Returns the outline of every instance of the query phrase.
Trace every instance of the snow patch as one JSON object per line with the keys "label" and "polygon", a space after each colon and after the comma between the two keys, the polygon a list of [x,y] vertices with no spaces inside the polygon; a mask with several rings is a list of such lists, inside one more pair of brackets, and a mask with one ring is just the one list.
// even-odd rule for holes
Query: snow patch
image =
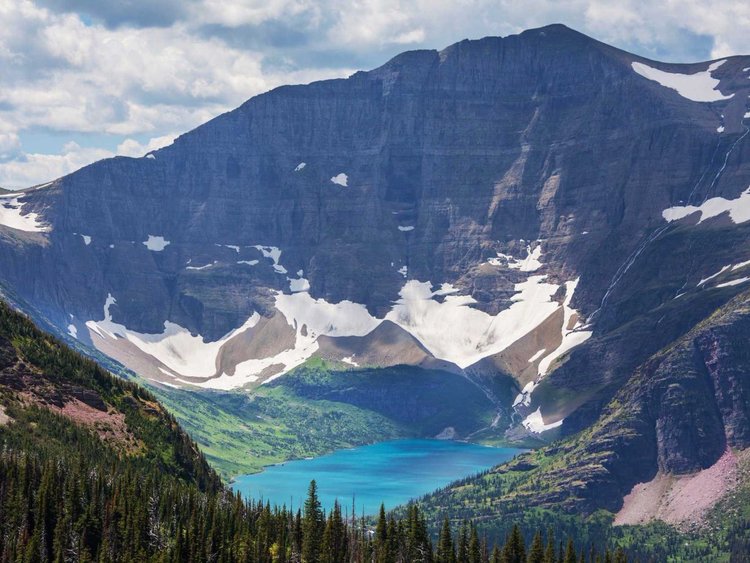
{"label": "snow patch", "polygon": [[715,102],[732,98],[735,94],[724,95],[716,89],[721,81],[712,77],[712,73],[727,61],[723,60],[711,64],[706,70],[691,74],[676,73],[663,71],[639,62],[632,62],[632,68],[636,73],[663,86],[674,90],[684,98],[697,102]]}
{"label": "snow patch", "polygon": [[723,133],[725,131],[725,127],[723,125],[718,127],[717,127],[716,131],[719,133]]}
{"label": "snow patch", "polygon": [[[449,284],[443,284],[439,290],[433,292],[431,283],[409,280],[400,291],[400,298],[385,318],[397,324],[412,334],[437,358],[452,362],[460,367],[465,368],[487,356],[498,353],[538,326],[560,306],[551,299],[558,288],[556,284],[544,283],[546,276],[531,276],[525,281],[515,285],[516,294],[511,298],[512,306],[493,316],[469,306],[477,302],[470,296],[453,295],[458,290]],[[434,296],[445,296],[442,302],[434,300]]]}
{"label": "snow patch", "polygon": [[546,352],[546,349],[542,349],[537,352],[530,358],[529,357],[528,363],[533,363],[542,357],[543,357]]}
{"label": "snow patch", "polygon": [[306,167],[306,163],[305,162],[301,162],[295,167],[294,172],[298,172],[302,170]]}
{"label": "snow patch", "polygon": [[257,324],[261,316],[256,312],[240,327],[228,333],[217,341],[207,343],[200,334],[194,336],[187,329],[169,321],[164,321],[164,332],[157,334],[147,334],[129,330],[125,326],[113,321],[110,309],[117,300],[109,293],[104,306],[104,320],[86,322],[86,326],[99,337],[112,339],[123,338],[130,342],[144,353],[153,357],[173,372],[183,376],[201,378],[215,376],[218,358],[221,348],[234,337]]}
{"label": "snow patch", "polygon": [[745,277],[738,279],[729,281],[719,284],[716,285],[717,288],[722,288],[734,286],[739,285],[748,281],[750,281],[750,277]]}
{"label": "snow patch", "polygon": [[167,240],[162,236],[149,235],[147,240],[142,243],[146,246],[148,250],[152,251],[157,252],[163,251],[171,242]]}
{"label": "snow patch", "polygon": [[186,266],[185,270],[204,270],[210,268],[218,263],[218,261],[214,261],[207,264],[200,266]]}
{"label": "snow patch", "polygon": [[270,258],[273,262],[273,267],[276,272],[282,274],[288,274],[287,270],[283,266],[279,265],[279,261],[282,251],[278,248],[274,246],[263,246],[257,245],[253,247],[260,251],[265,258]]}
{"label": "snow patch", "polygon": [[299,278],[295,279],[287,278],[290,283],[290,290],[294,293],[307,291],[311,288],[308,280],[302,277]]}
{"label": "snow patch", "polygon": [[78,338],[77,333],[77,327],[73,324],[69,324],[67,327],[67,331],[69,335],[76,339]]}
{"label": "snow patch", "polygon": [[527,430],[538,434],[558,427],[562,425],[564,419],[551,423],[545,425],[541,412],[541,407],[540,407],[524,419],[522,424]]}
{"label": "snow patch", "polygon": [[519,395],[517,395],[512,406],[514,407],[521,405],[529,407],[531,403],[531,394],[538,384],[533,381],[529,381],[524,387]]}
{"label": "snow patch", "polygon": [[353,360],[353,356],[349,356],[351,357],[345,357],[341,359],[342,362],[351,365],[355,367],[359,367],[359,364]]}
{"label": "snow patch", "polygon": [[411,226],[398,226],[398,230],[402,232],[407,232],[412,231],[416,228],[415,227],[410,225]]}
{"label": "snow patch", "polygon": [[23,214],[23,207],[25,203],[20,201],[21,195],[5,194],[0,196],[0,225],[27,232],[47,232],[50,228],[43,224],[40,219],[38,214],[33,212],[27,214]]}
{"label": "snow patch", "polygon": [[338,336],[365,336],[381,322],[369,315],[365,306],[347,300],[333,305],[322,299],[313,299],[306,291],[289,295],[277,292],[276,297],[276,308],[295,331],[295,343],[292,347],[270,358],[245,360],[237,365],[233,377],[226,374],[199,384],[202,387],[218,389],[232,389],[258,380],[258,375],[267,368],[273,366],[282,366],[281,371],[264,381],[269,382],[300,365],[314,354],[319,348],[317,341],[319,335]]}
{"label": "snow patch", "polygon": [[407,278],[408,274],[408,267],[405,265],[400,268],[396,271],[400,274],[405,278]]}
{"label": "snow patch", "polygon": [[541,259],[542,253],[541,245],[538,245],[532,250],[530,245],[527,245],[527,254],[526,258],[519,260],[512,256],[498,252],[496,258],[489,259],[488,263],[495,266],[503,266],[503,259],[508,268],[524,272],[532,272],[538,270],[542,265]]}
{"label": "snow patch", "polygon": [[732,265],[729,265],[722,267],[719,271],[711,275],[706,278],[701,279],[697,285],[697,287],[699,287],[703,285],[709,281],[717,277],[725,272],[731,268],[732,268]]}
{"label": "snow patch", "polygon": [[568,327],[574,314],[577,312],[569,306],[580,278],[565,283],[566,289],[566,294],[563,305],[564,318],[562,328],[562,342],[555,350],[541,360],[538,369],[538,373],[541,377],[547,374],[552,363],[567,352],[588,340],[592,335],[592,331],[580,330],[582,322],[578,321],[574,327],[570,329]]}
{"label": "snow patch", "polygon": [[240,260],[235,263],[239,264],[243,264],[253,266],[258,264],[260,262],[257,260]]}
{"label": "snow patch", "polygon": [[157,159],[156,158],[154,154],[149,153],[149,154],[146,155],[145,158],[153,160]]}
{"label": "snow patch", "polygon": [[709,199],[699,206],[675,206],[665,209],[662,213],[662,217],[668,222],[679,220],[689,216],[695,213],[700,213],[699,224],[706,220],[720,215],[725,213],[729,213],[729,217],[736,225],[750,220],[750,187],[737,198],[730,200],[721,197],[717,197]]}
{"label": "snow patch", "polygon": [[330,181],[333,183],[343,187],[347,187],[348,185],[348,176],[344,173],[342,172],[331,178]]}
{"label": "snow patch", "polygon": [[87,246],[91,244],[92,238],[91,236],[81,234],[80,236],[81,236],[85,245]]}

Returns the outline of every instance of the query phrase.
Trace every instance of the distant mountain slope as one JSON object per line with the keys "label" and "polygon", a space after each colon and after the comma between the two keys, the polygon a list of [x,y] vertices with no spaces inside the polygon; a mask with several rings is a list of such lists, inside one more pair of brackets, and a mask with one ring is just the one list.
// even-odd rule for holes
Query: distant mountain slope
{"label": "distant mountain slope", "polygon": [[424,505],[453,514],[460,505],[460,513],[481,515],[484,521],[500,520],[533,506],[573,514],[591,515],[601,508],[616,514],[616,524],[637,524],[661,519],[686,529],[723,526],[747,520],[750,508],[750,363],[750,294],[746,291],[723,306],[714,314],[640,365],[603,411],[601,418],[591,427],[570,438],[527,455],[475,479],[470,479],[427,498]]}

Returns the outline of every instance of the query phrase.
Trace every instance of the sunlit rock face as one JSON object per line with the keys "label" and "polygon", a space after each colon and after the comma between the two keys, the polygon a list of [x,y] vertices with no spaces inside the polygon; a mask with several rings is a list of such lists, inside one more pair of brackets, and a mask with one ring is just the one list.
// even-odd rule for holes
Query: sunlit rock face
{"label": "sunlit rock face", "polygon": [[150,379],[178,386],[230,389],[269,382],[315,356],[352,368],[409,364],[461,372],[490,389],[493,376],[510,374],[519,384],[515,409],[519,428],[534,433],[575,430],[590,422],[638,363],[685,332],[744,287],[742,267],[698,284],[723,267],[750,260],[745,201],[750,183],[750,144],[746,142],[747,58],[682,65],[656,63],[622,52],[559,25],[507,37],[460,42],[441,51],[405,52],[374,71],[356,73],[349,78],[274,89],[178,138],[172,145],[139,158],[107,159],[28,193],[0,198],[0,277],[19,305],[33,308],[71,338],[102,351]]}

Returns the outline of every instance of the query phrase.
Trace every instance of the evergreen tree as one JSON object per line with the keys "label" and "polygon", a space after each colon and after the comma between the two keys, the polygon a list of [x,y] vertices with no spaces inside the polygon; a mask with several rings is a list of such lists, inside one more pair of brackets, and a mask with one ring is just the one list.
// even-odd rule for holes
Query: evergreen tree
{"label": "evergreen tree", "polygon": [[526,563],[526,558],[524,540],[521,534],[518,524],[514,525],[503,550],[503,559],[504,563]]}
{"label": "evergreen tree", "polygon": [[569,538],[567,544],[563,561],[565,563],[577,563],[577,559],[575,547],[572,538]]}
{"label": "evergreen tree", "polygon": [[456,557],[453,545],[450,523],[447,517],[446,517],[443,522],[439,537],[437,552],[436,563],[456,563]]}
{"label": "evergreen tree", "polygon": [[555,539],[553,530],[549,529],[547,533],[547,542],[544,555],[544,563],[557,563],[557,560],[555,556]]}
{"label": "evergreen tree", "polygon": [[541,532],[537,531],[534,537],[529,551],[528,558],[528,563],[544,563],[545,559],[545,552]]}
{"label": "evergreen tree", "polygon": [[472,524],[470,529],[469,550],[469,563],[482,563],[482,548],[479,539],[476,527]]}
{"label": "evergreen tree", "polygon": [[302,522],[302,549],[301,551],[303,563],[319,563],[320,559],[320,545],[325,524],[320,502],[318,498],[316,481],[312,480],[309,486],[307,498],[304,505],[304,510]]}

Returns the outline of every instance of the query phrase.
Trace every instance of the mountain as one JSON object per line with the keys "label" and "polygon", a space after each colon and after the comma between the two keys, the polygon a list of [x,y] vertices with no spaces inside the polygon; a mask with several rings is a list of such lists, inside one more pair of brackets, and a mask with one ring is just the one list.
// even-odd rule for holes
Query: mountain
{"label": "mountain", "polygon": [[[574,436],[564,447],[596,452],[595,472],[581,476],[585,490],[576,506],[617,510],[638,479],[690,473],[720,461],[726,445],[745,448],[744,400],[727,401],[725,389],[741,389],[740,354],[730,354],[720,368],[736,371],[730,383],[706,373],[692,357],[696,380],[680,379],[689,354],[663,359],[664,352],[680,345],[745,291],[750,280],[750,56],[689,64],[657,63],[608,46],[558,24],[508,37],[459,42],[443,50],[406,52],[373,71],[303,86],[286,86],[256,97],[144,157],[107,159],[28,192],[0,195],[0,277],[19,307],[32,309],[78,346],[106,354],[154,383],[200,393],[206,390],[268,392],[267,382],[284,387],[285,374],[322,359],[340,375],[367,370],[385,374],[400,365],[458,376],[467,388],[480,389],[499,416],[489,424],[475,424],[458,435],[544,441]],[[624,400],[642,442],[612,442],[606,432]],[[636,473],[597,458],[611,446],[614,459],[633,447],[639,456]],[[642,407],[667,400],[659,416]],[[537,502],[567,504],[567,496]]]}

